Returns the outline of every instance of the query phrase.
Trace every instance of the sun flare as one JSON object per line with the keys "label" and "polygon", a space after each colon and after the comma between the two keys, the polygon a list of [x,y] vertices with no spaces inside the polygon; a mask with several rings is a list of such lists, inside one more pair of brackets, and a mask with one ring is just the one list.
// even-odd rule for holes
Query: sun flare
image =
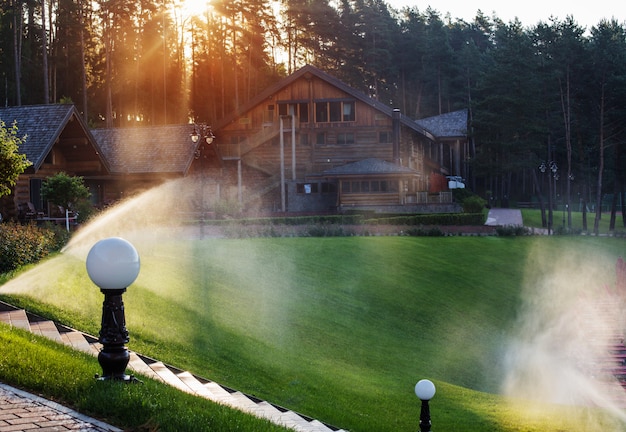
{"label": "sun flare", "polygon": [[194,16],[198,16],[204,14],[211,6],[211,0],[180,0],[176,7],[180,12],[180,16],[184,19]]}

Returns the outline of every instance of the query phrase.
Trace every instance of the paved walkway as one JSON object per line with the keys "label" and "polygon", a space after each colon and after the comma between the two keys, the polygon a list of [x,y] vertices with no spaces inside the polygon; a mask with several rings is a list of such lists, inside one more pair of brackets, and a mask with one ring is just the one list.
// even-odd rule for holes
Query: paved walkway
{"label": "paved walkway", "polygon": [[0,383],[0,432],[31,431],[45,432],[64,431],[116,432],[121,430],[92,418],[85,416],[66,407],[7,385]]}
{"label": "paved walkway", "polygon": [[[346,432],[339,429],[295,412],[199,377],[161,362],[130,351],[129,369],[144,376],[159,380],[178,389],[271,421],[276,424],[288,427],[297,432]],[[76,349],[90,353],[95,356],[99,353],[101,346],[96,338],[26,312],[0,301],[0,321],[15,327],[21,328],[71,346]],[[5,412],[0,408],[0,432],[23,430],[63,431],[67,430],[108,431],[119,430],[103,424],[84,421],[85,417],[78,417],[82,423],[70,428],[61,427],[52,429],[38,426],[38,422],[45,423],[46,417],[24,411],[22,419],[12,411],[6,425],[2,424]],[[0,392],[0,405],[3,409],[10,399],[4,402],[4,394]],[[27,393],[21,392],[21,396],[29,399]]]}
{"label": "paved walkway", "polygon": [[493,208],[489,210],[489,211],[487,220],[485,224],[489,226],[523,226],[523,220],[521,212],[519,209],[497,208]]}

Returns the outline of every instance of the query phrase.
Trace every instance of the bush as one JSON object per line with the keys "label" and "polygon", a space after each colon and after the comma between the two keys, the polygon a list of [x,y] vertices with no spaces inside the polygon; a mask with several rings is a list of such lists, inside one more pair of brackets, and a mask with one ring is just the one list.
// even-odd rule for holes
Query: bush
{"label": "bush", "polygon": [[439,227],[425,228],[419,227],[421,228],[411,228],[406,231],[406,235],[411,236],[418,236],[437,237],[446,235]]}
{"label": "bush", "polygon": [[416,226],[431,225],[452,226],[475,225],[483,225],[485,221],[485,216],[482,211],[475,213],[458,213],[436,214],[426,214],[399,216],[366,220],[365,223],[372,224],[380,224],[403,225]]}
{"label": "bush", "polygon": [[505,226],[497,227],[496,232],[498,236],[519,236],[530,235],[530,230],[525,227],[517,225],[507,225]]}
{"label": "bush", "polygon": [[474,195],[466,198],[462,201],[462,205],[464,213],[481,213],[486,204],[486,201],[478,196]]}
{"label": "bush", "polygon": [[13,223],[0,224],[0,271],[2,273],[14,270],[19,267],[28,264],[36,262],[48,255],[50,251],[54,249],[55,245],[55,237],[54,232],[48,229],[43,229],[33,225],[21,225]]}

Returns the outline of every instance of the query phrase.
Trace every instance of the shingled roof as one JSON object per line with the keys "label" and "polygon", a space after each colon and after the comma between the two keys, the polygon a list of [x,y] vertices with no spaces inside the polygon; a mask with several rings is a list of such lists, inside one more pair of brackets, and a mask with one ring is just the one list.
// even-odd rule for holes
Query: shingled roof
{"label": "shingled roof", "polygon": [[456,111],[422,119],[416,120],[416,123],[429,130],[439,139],[464,138],[467,136],[468,122],[468,112],[467,108],[462,110]]}
{"label": "shingled roof", "polygon": [[[24,145],[19,148],[20,152],[25,154],[27,158],[33,165],[35,172],[40,168],[49,152],[61,137],[72,140],[76,139],[92,148],[91,157],[99,157],[100,150],[83,120],[74,106],[70,104],[49,104],[45,105],[16,106],[0,108],[0,118],[9,128],[14,122],[18,125],[18,137],[26,137]],[[106,161],[102,161],[106,167]]]}
{"label": "shingled roof", "polygon": [[192,124],[179,125],[159,126],[133,128],[93,129],[92,133],[110,164],[112,174],[139,174],[148,173],[171,174],[186,174],[193,160],[198,145],[191,142],[190,137],[194,127]]}
{"label": "shingled roof", "polygon": [[341,166],[335,167],[324,171],[319,175],[322,177],[342,177],[371,175],[392,176],[397,176],[418,175],[417,171],[407,167],[402,166],[376,158],[369,158],[363,160]]}
{"label": "shingled roof", "polygon": [[[311,65],[305,65],[292,74],[269,87],[228,116],[216,124],[214,128],[216,131],[235,121],[242,115],[267,99],[282,89],[288,86],[299,79],[309,76],[314,76],[326,82],[339,89],[358,100],[370,106],[389,117],[392,117],[394,109],[386,105],[351,87],[337,78]],[[408,127],[432,140],[435,138],[431,131],[419,124],[409,117],[401,114],[400,119],[401,124]]]}

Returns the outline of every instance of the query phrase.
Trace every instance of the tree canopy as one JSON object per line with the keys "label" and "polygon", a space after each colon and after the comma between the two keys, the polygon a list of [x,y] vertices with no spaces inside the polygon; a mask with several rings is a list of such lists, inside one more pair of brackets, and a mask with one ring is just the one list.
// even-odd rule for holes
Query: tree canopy
{"label": "tree canopy", "polygon": [[14,186],[18,178],[31,163],[27,159],[25,154],[19,152],[19,147],[25,139],[18,136],[18,132],[17,125],[8,126],[0,119],[0,197],[10,194],[12,186]]}
{"label": "tree canopy", "polygon": [[[478,11],[471,22],[444,16],[432,8],[407,7],[397,11],[382,0],[281,0],[275,4],[258,0],[213,0],[190,16],[181,0],[42,0],[28,2],[13,0],[0,3],[0,71],[5,80],[0,92],[7,105],[33,104],[70,98],[93,127],[116,127],[181,123],[192,120],[214,124],[273,83],[307,63],[327,71],[349,85],[417,119],[468,107],[471,121],[472,157],[466,161],[472,188],[495,197],[527,201],[542,195],[563,206],[601,210],[603,196],[623,197],[626,180],[623,135],[626,113],[623,102],[626,91],[626,31],[623,23],[607,19],[590,28],[582,28],[573,17],[550,19],[525,28],[519,21],[506,22]],[[551,162],[559,169],[550,179],[537,168]]]}

